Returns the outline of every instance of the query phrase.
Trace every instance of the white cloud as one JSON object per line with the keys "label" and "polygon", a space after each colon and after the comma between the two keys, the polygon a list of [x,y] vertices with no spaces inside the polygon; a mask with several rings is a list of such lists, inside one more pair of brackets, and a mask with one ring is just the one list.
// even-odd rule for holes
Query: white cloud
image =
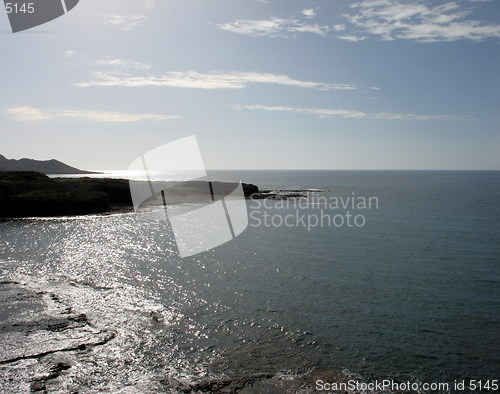
{"label": "white cloud", "polygon": [[131,113],[127,113],[104,111],[74,110],[58,110],[56,109],[44,110],[37,108],[25,106],[20,106],[16,107],[9,107],[1,112],[13,116],[17,120],[22,122],[41,121],[64,118],[84,120],[100,122],[134,122],[146,120],[155,121],[174,119],[178,118],[177,116],[142,113],[143,114]]}
{"label": "white cloud", "polygon": [[303,88],[309,88],[323,90],[353,90],[357,87],[347,84],[332,84],[317,82],[304,81],[293,79],[286,75],[280,74],[249,72],[203,73],[193,71],[174,71],[156,75],[152,74],[141,76],[134,76],[125,74],[98,72],[93,73],[93,79],[83,82],[74,83],[73,86],[84,87],[98,86],[105,87],[170,87],[204,89],[239,89],[246,88],[250,83],[273,84]]}
{"label": "white cloud", "polygon": [[317,12],[315,8],[307,8],[302,10],[300,18],[282,18],[272,17],[268,19],[255,20],[241,19],[236,19],[230,22],[216,25],[218,29],[230,32],[257,37],[274,37],[285,38],[296,37],[297,33],[311,33],[323,36],[332,31],[341,31],[345,30],[345,25],[341,24],[331,25],[326,25],[314,24],[307,20],[317,16]]}
{"label": "white cloud", "polygon": [[66,58],[77,58],[81,56],[81,55],[78,51],[74,50],[66,50],[64,54]]}
{"label": "white cloud", "polygon": [[136,62],[128,60],[115,58],[103,58],[105,59],[95,60],[91,62],[97,66],[107,66],[123,68],[130,69],[140,69],[147,70],[151,69],[151,65],[146,63]]}
{"label": "white cloud", "polygon": [[54,118],[54,116],[43,111],[37,108],[30,107],[24,106],[17,107],[10,107],[1,111],[6,114],[15,117],[19,121],[36,121],[49,120]]}
{"label": "white cloud", "polygon": [[152,68],[150,64],[123,59],[108,57],[97,59],[92,59],[88,57],[83,53],[73,50],[67,50],[64,55],[67,58],[75,60],[80,64],[97,66],[104,67],[112,67],[116,69],[131,69],[148,70]]}
{"label": "white cloud", "polygon": [[316,12],[315,9],[311,8],[309,9],[304,9],[302,12],[302,14],[308,18],[312,18],[312,17],[316,16]]}
{"label": "white cloud", "polygon": [[302,113],[316,115],[320,117],[330,117],[353,118],[362,118],[367,117],[365,113],[359,111],[343,109],[329,109],[307,108],[301,108],[285,106],[275,106],[253,105],[245,105],[243,106],[233,106],[234,109],[260,110],[267,111],[290,112],[295,113]]}
{"label": "white cloud", "polygon": [[463,116],[447,115],[421,115],[406,113],[381,113],[369,114],[358,110],[340,109],[303,108],[284,106],[245,105],[235,105],[232,109],[243,110],[258,110],[306,114],[315,115],[321,118],[344,118],[367,119],[390,120],[404,120],[413,121],[436,120],[474,120]]}
{"label": "white cloud", "polygon": [[130,14],[121,15],[115,14],[111,14],[107,15],[101,15],[104,24],[113,26],[121,28],[125,30],[132,30],[141,27],[145,24],[148,19],[148,17],[144,15]]}
{"label": "white cloud", "polygon": [[500,37],[500,24],[486,24],[480,21],[469,19],[470,9],[453,1],[438,5],[433,5],[423,0],[365,0],[360,2],[352,4],[351,9],[356,10],[354,14],[344,15],[351,24],[364,33],[368,33],[384,40],[405,39],[423,42],[452,41],[464,39],[478,41],[493,37]]}
{"label": "white cloud", "polygon": [[226,23],[216,25],[221,30],[237,33],[245,35],[261,37],[291,37],[298,33],[312,33],[324,36],[335,27],[330,26],[304,23],[297,19],[289,18],[279,18],[273,17],[273,18],[262,20],[243,20],[239,19]]}
{"label": "white cloud", "polygon": [[407,113],[376,113],[370,117],[374,119],[391,120],[408,120],[412,121],[412,120],[416,121],[435,120],[454,120],[469,121],[473,121],[474,119],[462,116],[452,115],[422,115]]}
{"label": "white cloud", "polygon": [[364,40],[368,38],[367,36],[346,35],[345,35],[340,35],[342,36],[337,36],[337,38],[343,40],[347,41],[356,42]]}

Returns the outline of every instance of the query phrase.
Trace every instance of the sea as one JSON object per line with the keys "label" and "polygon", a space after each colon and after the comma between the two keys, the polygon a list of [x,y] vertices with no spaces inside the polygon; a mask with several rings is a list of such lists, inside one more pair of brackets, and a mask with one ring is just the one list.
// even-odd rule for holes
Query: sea
{"label": "sea", "polygon": [[[0,221],[0,267],[2,278],[20,281],[36,290],[51,289],[100,326],[118,333],[101,352],[99,362],[87,367],[95,387],[111,392],[141,384],[142,392],[154,391],[154,382],[170,380],[186,385],[213,379],[297,379],[312,371],[335,371],[367,382],[384,379],[400,382],[446,382],[499,379],[500,366],[500,171],[213,171],[208,174],[212,180],[249,182],[267,190],[299,190],[313,193],[309,204],[301,204],[302,198],[247,201],[248,228],[231,241],[201,253],[181,259],[170,222],[159,214],[146,221],[139,213],[123,211],[110,214],[52,218],[34,218]],[[133,174],[109,171],[93,177],[135,178]],[[82,393],[89,383],[82,380]]]}

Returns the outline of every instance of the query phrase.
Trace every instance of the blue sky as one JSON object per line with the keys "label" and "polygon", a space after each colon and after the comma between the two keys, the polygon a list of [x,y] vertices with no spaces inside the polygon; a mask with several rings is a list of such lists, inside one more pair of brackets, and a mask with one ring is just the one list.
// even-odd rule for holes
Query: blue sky
{"label": "blue sky", "polygon": [[84,169],[125,169],[141,153],[178,138],[196,134],[208,169],[500,169],[500,0],[427,1],[423,0],[182,0],[83,0],[67,15],[28,32],[11,34],[6,12],[0,9],[0,46],[2,53],[0,108],[1,154],[10,157],[55,158]]}

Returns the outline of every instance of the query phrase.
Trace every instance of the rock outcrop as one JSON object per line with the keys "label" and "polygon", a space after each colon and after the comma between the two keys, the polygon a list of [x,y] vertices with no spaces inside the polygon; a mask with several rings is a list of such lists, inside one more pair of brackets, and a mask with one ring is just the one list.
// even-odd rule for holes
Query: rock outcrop
{"label": "rock outcrop", "polygon": [[[0,172],[0,218],[45,217],[107,213],[119,209],[132,209],[132,204],[129,181],[124,179],[88,178],[52,178],[37,172]],[[194,181],[175,184],[163,182],[157,184],[157,190],[168,188],[168,203],[193,203],[210,201],[209,183],[205,181]],[[234,183],[222,182],[212,182],[212,187],[214,199],[220,199],[231,193],[238,185]],[[243,183],[244,194],[247,199],[259,192],[258,186]],[[151,197],[150,205],[158,205],[163,203],[161,195],[157,194]],[[149,190],[149,185],[143,180],[145,187]]]}

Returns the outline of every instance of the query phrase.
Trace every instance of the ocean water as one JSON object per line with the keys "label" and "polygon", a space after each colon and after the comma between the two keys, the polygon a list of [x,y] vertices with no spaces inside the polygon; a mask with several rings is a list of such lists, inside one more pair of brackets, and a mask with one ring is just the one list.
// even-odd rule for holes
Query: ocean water
{"label": "ocean water", "polygon": [[251,225],[235,240],[201,254],[180,259],[170,225],[158,216],[147,222],[134,213],[0,222],[0,266],[2,277],[20,280],[34,288],[55,291],[100,324],[119,333],[102,355],[100,387],[110,389],[128,385],[132,382],[170,378],[186,383],[223,375],[234,378],[283,374],[294,376],[318,368],[350,371],[366,379],[394,379],[400,381],[450,382],[461,379],[498,379],[500,361],[500,172],[378,171],[222,171],[210,173],[212,180],[240,180],[267,188],[319,189],[330,198],[376,197],[378,206],[365,209],[324,208],[325,213],[363,215],[363,226],[305,226],[290,219],[291,226],[263,224],[264,211],[278,223],[285,215],[319,215],[321,206],[285,206],[283,201],[247,202]]}

